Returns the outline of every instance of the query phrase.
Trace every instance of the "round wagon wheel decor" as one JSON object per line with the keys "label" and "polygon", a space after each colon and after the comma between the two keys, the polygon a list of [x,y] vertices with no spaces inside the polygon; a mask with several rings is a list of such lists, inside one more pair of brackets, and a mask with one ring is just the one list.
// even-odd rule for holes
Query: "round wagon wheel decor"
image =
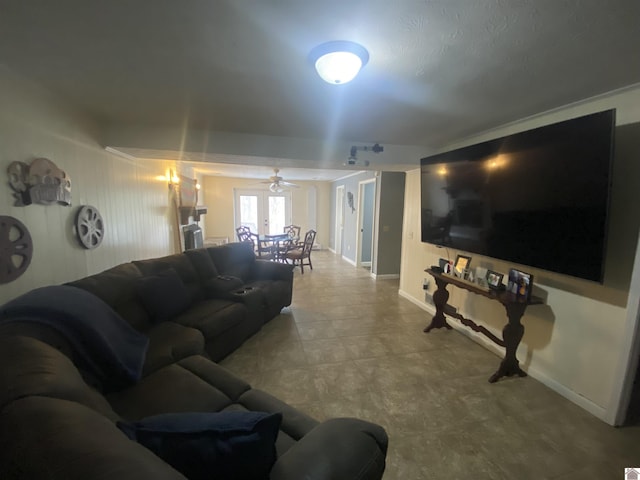
{"label": "round wagon wheel decor", "polygon": [[0,216],[0,284],[11,282],[21,276],[27,269],[31,261],[33,253],[33,245],[31,236],[25,225],[15,218],[8,216]]}
{"label": "round wagon wheel decor", "polygon": [[79,240],[83,247],[87,249],[96,249],[101,243],[104,236],[104,222],[98,210],[94,206],[85,205],[80,208],[77,214],[76,221],[76,232]]}

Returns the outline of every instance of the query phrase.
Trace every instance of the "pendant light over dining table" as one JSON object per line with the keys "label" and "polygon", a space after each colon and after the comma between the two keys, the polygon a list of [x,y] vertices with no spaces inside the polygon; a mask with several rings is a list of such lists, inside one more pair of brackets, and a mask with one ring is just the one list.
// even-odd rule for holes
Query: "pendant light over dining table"
{"label": "pendant light over dining table", "polygon": [[356,43],[348,41],[331,41],[322,44],[314,48],[310,53],[310,58],[314,65],[320,77],[329,84],[344,84],[349,82],[355,78],[363,66],[367,64],[369,57],[368,51],[362,46]]}

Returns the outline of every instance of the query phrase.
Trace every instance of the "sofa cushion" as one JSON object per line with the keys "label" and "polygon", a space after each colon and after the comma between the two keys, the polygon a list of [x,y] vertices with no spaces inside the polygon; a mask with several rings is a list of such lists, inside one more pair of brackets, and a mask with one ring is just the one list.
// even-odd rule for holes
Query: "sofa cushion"
{"label": "sofa cushion", "polygon": [[86,290],[100,298],[112,308],[123,318],[138,331],[144,331],[150,327],[149,315],[145,310],[138,297],[136,289],[137,280],[143,276],[139,269],[132,263],[124,263],[100,273],[71,282],[66,284]]}
{"label": "sofa cushion", "polygon": [[191,303],[200,300],[202,297],[201,280],[197,272],[192,263],[186,255],[182,254],[175,254],[167,256],[153,259],[142,260],[133,262],[144,276],[156,275],[168,269],[175,270],[187,289]]}
{"label": "sofa cushion", "polygon": [[139,480],[143,479],[166,480],[186,480],[183,476],[147,449],[129,439],[116,427],[116,423],[93,410],[72,401],[35,395],[18,399],[0,411],[0,478],[6,480],[29,479],[69,480],[76,479],[98,479]]}
{"label": "sofa cushion", "polygon": [[81,404],[108,418],[114,420],[119,418],[102,394],[88,385],[78,369],[66,355],[54,347],[37,339],[18,335],[7,335],[0,338],[0,370],[0,383],[3,387],[0,391],[0,409],[23,397],[32,396],[57,398],[71,401],[77,404]]}
{"label": "sofa cushion", "polygon": [[219,275],[219,273],[211,258],[211,257],[205,248],[201,248],[186,250],[185,254],[190,261],[200,277],[201,281],[205,281],[211,278]]}
{"label": "sofa cushion", "polygon": [[204,347],[205,343],[203,334],[199,330],[181,325],[170,321],[158,323],[145,333],[149,336],[149,345],[143,369],[143,377],[162,367],[168,365],[192,355],[199,355],[204,353]]}
{"label": "sofa cushion", "polygon": [[148,448],[174,468],[192,480],[217,478],[245,480],[268,479],[270,471],[276,459],[275,442],[283,415],[252,412],[225,411],[216,413],[206,412],[174,413],[145,418],[137,422],[131,423],[119,422],[118,426],[127,436]]}
{"label": "sofa cushion", "polygon": [[148,342],[148,338],[135,330],[101,299],[85,290],[76,287],[51,285],[32,290],[0,306],[0,323],[32,323],[53,328],[60,332],[73,348],[78,365],[88,372],[106,389],[118,389],[137,381],[141,375]]}
{"label": "sofa cushion", "polygon": [[184,284],[175,270],[169,268],[160,273],[140,278],[137,283],[137,290],[141,301],[147,311],[150,315],[152,320],[156,323],[168,320],[185,311],[190,306],[190,301],[189,294]]}
{"label": "sofa cushion", "polygon": [[218,299],[210,299],[196,303],[179,315],[176,316],[171,320],[177,323],[200,330],[206,339],[212,338],[233,327],[245,321],[247,316],[247,308],[242,304],[228,300]]}
{"label": "sofa cushion", "polygon": [[245,282],[249,281],[253,276],[253,268],[256,260],[251,243],[247,242],[236,242],[214,247],[209,247],[207,250],[220,275],[229,275],[241,278]]}
{"label": "sofa cushion", "polygon": [[198,355],[189,357],[176,363],[163,367],[144,378],[137,384],[122,391],[110,394],[107,398],[114,410],[126,420],[135,421],[145,417],[168,413],[202,411],[219,411],[228,407],[250,388],[247,383],[217,364],[202,356]]}

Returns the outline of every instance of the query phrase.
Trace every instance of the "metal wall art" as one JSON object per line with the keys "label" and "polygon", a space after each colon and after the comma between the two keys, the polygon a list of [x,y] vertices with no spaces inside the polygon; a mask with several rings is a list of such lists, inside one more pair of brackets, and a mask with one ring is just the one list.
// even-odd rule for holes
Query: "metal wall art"
{"label": "metal wall art", "polygon": [[98,210],[94,206],[85,205],[80,208],[77,213],[75,226],[78,239],[82,246],[88,249],[96,249],[101,243],[104,236],[104,222]]}
{"label": "metal wall art", "polygon": [[347,203],[351,210],[353,214],[355,211],[354,200],[354,196],[352,192],[347,192]]}
{"label": "metal wall art", "polygon": [[25,225],[15,218],[8,216],[0,216],[0,284],[8,283],[16,279],[26,271],[31,261],[33,253],[33,245],[31,237]]}
{"label": "metal wall art", "polygon": [[11,163],[8,168],[9,183],[14,192],[15,201],[14,206],[25,206],[34,203],[39,204],[50,205],[55,203],[66,206],[71,206],[71,181],[67,174],[55,165],[51,160],[44,158],[37,158],[29,165],[23,162],[16,161]]}

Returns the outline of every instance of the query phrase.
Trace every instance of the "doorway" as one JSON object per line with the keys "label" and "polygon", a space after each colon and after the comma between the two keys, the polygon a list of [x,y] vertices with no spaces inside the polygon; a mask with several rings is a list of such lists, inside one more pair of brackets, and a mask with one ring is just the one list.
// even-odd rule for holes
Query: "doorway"
{"label": "doorway", "polygon": [[357,252],[357,265],[370,269],[372,268],[373,258],[374,225],[375,211],[376,178],[359,182],[358,198],[358,225]]}
{"label": "doorway", "polygon": [[251,231],[260,235],[282,233],[285,225],[291,225],[291,192],[274,193],[266,190],[235,189],[235,228],[242,226],[247,226]]}
{"label": "doorway", "polygon": [[336,188],[336,203],[335,226],[335,237],[334,241],[335,251],[336,254],[341,255],[342,253],[342,243],[344,224],[344,202],[345,186],[341,185]]}

